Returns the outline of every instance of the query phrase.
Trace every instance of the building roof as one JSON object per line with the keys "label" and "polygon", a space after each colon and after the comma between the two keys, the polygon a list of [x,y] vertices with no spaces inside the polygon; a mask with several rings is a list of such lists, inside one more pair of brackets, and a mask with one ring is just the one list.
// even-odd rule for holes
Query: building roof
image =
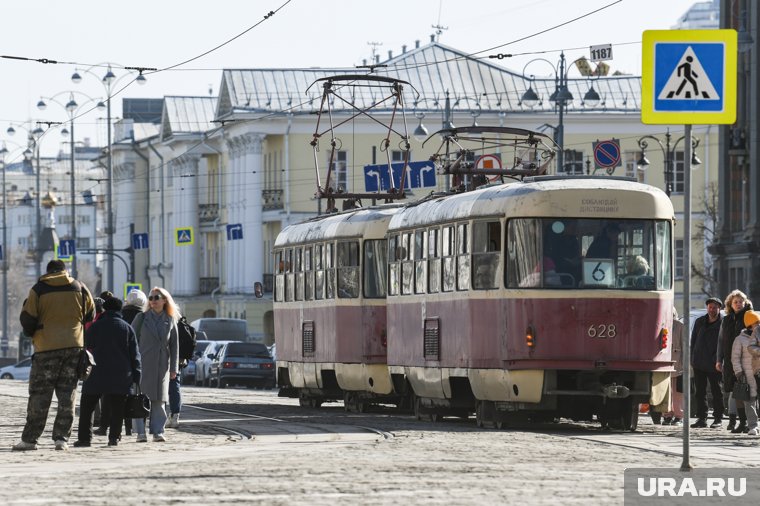
{"label": "building roof", "polygon": [[[415,107],[426,112],[442,110],[448,90],[453,108],[497,112],[552,111],[555,105],[548,99],[556,88],[554,75],[533,78],[497,65],[487,58],[476,58],[437,42],[432,42],[380,63],[383,67],[377,67],[374,74],[407,81],[418,92],[418,96],[410,89],[405,89],[406,108],[410,110]],[[329,76],[365,73],[359,70],[349,71],[337,68],[281,69],[225,69],[223,73],[216,118],[223,119],[236,112],[269,113],[288,111],[295,113],[313,112],[319,108],[322,90],[320,85],[311,86],[315,80]],[[641,81],[640,76],[624,76],[568,78],[568,87],[574,98],[567,106],[568,112],[603,110],[607,111],[636,112],[640,109]],[[345,83],[348,93],[359,107],[366,107],[377,101],[378,91]],[[583,98],[592,84],[601,97],[600,105],[594,109],[583,106]],[[539,96],[541,101],[532,109],[521,103],[521,98],[530,85]],[[334,111],[351,107],[337,100],[332,105]],[[546,62],[542,68],[536,63],[536,70],[550,69]]]}
{"label": "building roof", "polygon": [[165,96],[162,115],[160,139],[164,140],[181,135],[203,134],[215,126],[212,122],[217,101],[217,97],[194,96]]}

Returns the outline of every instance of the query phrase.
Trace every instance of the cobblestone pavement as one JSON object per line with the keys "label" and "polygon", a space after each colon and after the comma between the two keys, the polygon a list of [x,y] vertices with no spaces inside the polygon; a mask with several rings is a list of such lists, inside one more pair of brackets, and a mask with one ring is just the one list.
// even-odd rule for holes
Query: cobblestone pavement
{"label": "cobblestone pavement", "polygon": [[[367,414],[346,414],[339,402],[314,409],[299,408],[296,400],[278,398],[275,391],[183,387],[185,403],[179,429],[167,429],[167,443],[138,443],[126,436],[118,447],[106,447],[106,437],[95,438],[93,447],[56,452],[50,439],[51,416],[37,452],[10,452],[10,446],[20,438],[25,415],[27,383],[4,380],[0,382],[0,504],[16,505],[35,504],[299,504],[308,505],[363,504],[391,505],[405,504],[547,504],[622,504],[623,470],[628,467],[657,467],[676,468],[680,466],[681,428],[654,425],[643,415],[637,433],[610,433],[588,425],[567,422],[502,430],[477,429],[473,420],[446,419],[438,423],[422,422],[381,409]],[[731,435],[723,429],[692,430],[692,464],[698,467],[760,467],[760,438]]]}

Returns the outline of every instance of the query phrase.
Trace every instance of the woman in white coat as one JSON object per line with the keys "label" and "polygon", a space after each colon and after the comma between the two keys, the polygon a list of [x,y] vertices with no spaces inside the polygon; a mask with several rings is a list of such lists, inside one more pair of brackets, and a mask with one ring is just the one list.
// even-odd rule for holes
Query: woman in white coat
{"label": "woman in white coat", "polygon": [[[148,311],[138,314],[132,322],[139,344],[139,348],[143,363],[142,375],[140,385],[141,391],[151,400],[150,429],[154,442],[166,442],[164,433],[167,417],[164,404],[169,401],[169,380],[175,378],[178,372],[178,333],[176,323],[180,315],[178,308],[170,294],[164,288],[154,287],[150,292],[148,298],[149,307]],[[137,442],[147,442],[144,419],[136,419],[134,426],[138,435]]]}
{"label": "woman in white coat", "polygon": [[736,399],[738,409],[742,402],[746,411],[748,435],[753,436],[760,435],[758,427],[758,416],[755,406],[758,393],[758,386],[755,376],[760,370],[760,353],[758,353],[758,334],[757,329],[760,324],[760,314],[751,310],[744,312],[743,320],[745,327],[736,338],[732,346],[731,359],[734,373],[738,381],[746,381],[750,388],[750,399],[742,401]]}

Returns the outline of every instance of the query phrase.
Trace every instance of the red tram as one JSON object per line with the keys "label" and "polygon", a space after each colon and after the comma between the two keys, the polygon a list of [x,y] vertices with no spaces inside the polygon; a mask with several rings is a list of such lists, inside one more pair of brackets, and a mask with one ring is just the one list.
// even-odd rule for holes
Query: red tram
{"label": "red tram", "polygon": [[324,400],[344,398],[347,409],[361,409],[367,402],[411,402],[418,417],[467,416],[474,412],[478,425],[493,421],[498,427],[513,417],[596,419],[615,428],[635,429],[638,403],[667,404],[673,364],[669,339],[673,318],[673,207],[664,192],[626,178],[546,176],[503,185],[493,185],[463,194],[434,196],[405,206],[370,208],[326,216],[284,229],[276,241],[275,333],[278,346],[278,375],[285,395],[298,395],[305,405],[316,406]]}

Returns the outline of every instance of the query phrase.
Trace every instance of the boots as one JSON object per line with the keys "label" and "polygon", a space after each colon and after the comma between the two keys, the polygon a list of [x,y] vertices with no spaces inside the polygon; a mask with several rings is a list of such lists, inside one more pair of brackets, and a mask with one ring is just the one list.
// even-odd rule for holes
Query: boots
{"label": "boots", "polygon": [[733,431],[736,427],[737,416],[734,414],[730,414],[729,417],[729,422],[727,428],[728,431]]}

